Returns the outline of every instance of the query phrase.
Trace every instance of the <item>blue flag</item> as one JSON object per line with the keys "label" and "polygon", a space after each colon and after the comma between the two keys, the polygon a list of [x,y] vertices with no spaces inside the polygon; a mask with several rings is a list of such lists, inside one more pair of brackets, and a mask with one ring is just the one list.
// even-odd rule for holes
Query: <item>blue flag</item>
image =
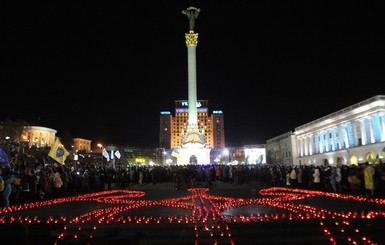
{"label": "blue flag", "polygon": [[10,167],[9,159],[7,155],[4,150],[0,147],[0,163]]}
{"label": "blue flag", "polygon": [[180,154],[178,150],[177,149],[173,149],[172,154],[171,152],[171,156],[178,158],[180,157]]}

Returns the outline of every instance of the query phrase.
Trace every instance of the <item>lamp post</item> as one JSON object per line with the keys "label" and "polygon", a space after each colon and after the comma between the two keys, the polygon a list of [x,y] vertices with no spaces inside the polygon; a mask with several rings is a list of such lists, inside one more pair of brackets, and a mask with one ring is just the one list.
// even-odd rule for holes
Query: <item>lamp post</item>
{"label": "lamp post", "polygon": [[161,161],[162,165],[164,165],[166,160],[167,152],[164,150],[163,149],[162,156],[162,160]]}
{"label": "lamp post", "polygon": [[228,149],[224,149],[222,153],[224,156],[224,161],[226,165],[229,163],[229,150]]}
{"label": "lamp post", "polygon": [[101,158],[102,162],[102,166],[104,167],[104,158],[102,153],[103,145],[100,143],[97,144],[97,145],[100,149]]}
{"label": "lamp post", "polygon": [[102,147],[104,146],[100,143],[97,144],[97,145],[100,149],[100,154],[102,151]]}

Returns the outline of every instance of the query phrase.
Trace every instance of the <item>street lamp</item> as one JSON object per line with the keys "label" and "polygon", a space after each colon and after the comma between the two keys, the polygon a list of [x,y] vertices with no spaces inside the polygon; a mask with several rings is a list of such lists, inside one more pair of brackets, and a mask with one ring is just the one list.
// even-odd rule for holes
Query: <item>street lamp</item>
{"label": "street lamp", "polygon": [[167,152],[164,150],[163,149],[162,156],[162,161],[161,159],[162,165],[164,164],[166,160]]}
{"label": "street lamp", "polygon": [[103,168],[105,169],[104,160],[104,158],[102,153],[103,145],[100,143],[99,143],[96,145],[100,148],[101,158]]}
{"label": "street lamp", "polygon": [[229,162],[229,150],[228,149],[224,149],[222,153],[223,153],[224,157],[225,164],[228,164]]}
{"label": "street lamp", "polygon": [[102,152],[102,147],[104,146],[100,143],[99,143],[96,145],[100,148],[100,152]]}

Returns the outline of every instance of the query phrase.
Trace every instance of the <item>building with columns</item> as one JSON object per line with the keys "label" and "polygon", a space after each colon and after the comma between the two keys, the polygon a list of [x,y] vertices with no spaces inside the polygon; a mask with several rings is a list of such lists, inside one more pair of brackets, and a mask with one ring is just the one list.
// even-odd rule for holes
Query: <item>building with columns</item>
{"label": "building with columns", "polygon": [[304,164],[302,165],[346,164],[350,164],[350,157],[353,155],[357,157],[359,162],[366,162],[372,155],[380,157],[385,145],[385,95],[377,95],[353,105],[335,112],[323,117],[295,128],[294,134],[295,136],[295,158],[294,165]]}
{"label": "building with columns", "polygon": [[[55,129],[39,126],[25,126],[19,140],[20,142],[24,142],[25,145],[29,147],[34,146],[39,148],[44,146],[50,147],[54,144],[56,137],[57,132]],[[79,151],[90,152],[91,150],[91,140],[80,138],[73,138],[73,150]]]}
{"label": "building with columns", "polygon": [[20,142],[26,142],[30,148],[33,145],[37,147],[51,146],[54,144],[55,138],[57,131],[53,129],[45,127],[37,126],[25,126],[20,139]]}

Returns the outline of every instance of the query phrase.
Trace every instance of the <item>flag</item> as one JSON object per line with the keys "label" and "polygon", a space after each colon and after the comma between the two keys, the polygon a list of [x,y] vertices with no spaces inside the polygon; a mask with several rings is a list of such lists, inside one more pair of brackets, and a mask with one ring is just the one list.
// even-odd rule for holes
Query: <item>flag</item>
{"label": "flag", "polygon": [[119,151],[118,150],[113,154],[119,159],[120,159],[121,155]]}
{"label": "flag", "polygon": [[384,158],[385,158],[385,146],[382,150],[382,151],[380,155]]}
{"label": "flag", "polygon": [[351,154],[348,148],[345,148],[345,149],[348,153],[350,155]]}
{"label": "flag", "polygon": [[107,161],[111,160],[109,158],[109,155],[105,148],[103,148],[102,154],[107,160]]}
{"label": "flag", "polygon": [[9,167],[11,167],[9,161],[9,159],[7,155],[4,150],[0,147],[0,163],[5,165]]}
{"label": "flag", "polygon": [[64,162],[67,157],[70,153],[65,149],[58,138],[57,137],[54,144],[51,148],[48,155],[56,161],[62,164],[64,164]]}
{"label": "flag", "polygon": [[178,150],[177,149],[173,149],[172,154],[171,152],[171,156],[178,158],[180,157],[180,154]]}

